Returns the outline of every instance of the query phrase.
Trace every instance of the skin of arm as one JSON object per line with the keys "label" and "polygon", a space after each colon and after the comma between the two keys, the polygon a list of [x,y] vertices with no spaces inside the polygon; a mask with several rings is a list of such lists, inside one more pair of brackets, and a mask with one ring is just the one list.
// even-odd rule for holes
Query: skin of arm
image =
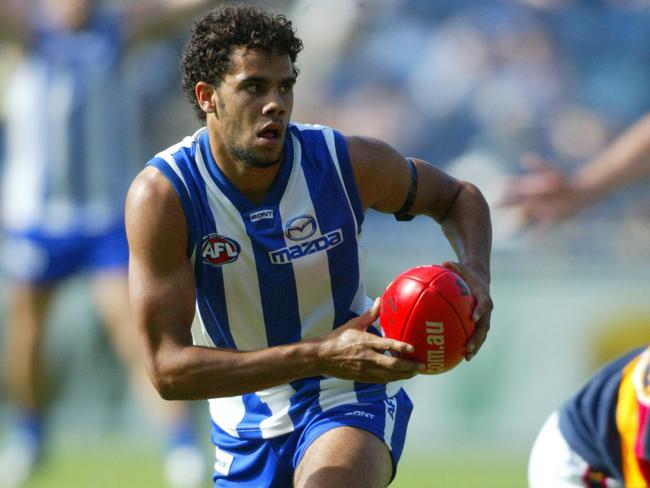
{"label": "skin of arm", "polygon": [[589,163],[578,170],[573,179],[573,186],[583,195],[586,203],[598,201],[610,193],[650,175],[650,115],[646,115],[612,142],[602,153]]}
{"label": "skin of arm", "polygon": [[506,189],[500,205],[516,207],[521,210],[525,223],[554,223],[573,216],[589,206],[602,200],[612,193],[638,181],[650,175],[650,115],[646,115],[617,138],[596,157],[582,166],[572,175],[566,174],[538,157],[530,155],[523,160],[525,166],[530,172],[522,176],[512,178]]}
{"label": "skin of arm", "polygon": [[[489,208],[480,191],[472,184],[455,179],[422,160],[414,159],[418,177],[416,198],[409,213],[413,215],[427,215],[440,224],[444,233],[458,257],[458,262],[447,262],[442,264],[464,277],[477,301],[473,319],[477,324],[476,332],[468,342],[466,359],[471,359],[478,351],[484,341],[490,326],[490,317],[493,305],[489,292],[490,272],[491,228]],[[347,141],[357,184],[364,209],[372,208],[381,212],[392,213],[398,210],[403,204],[410,185],[410,172],[405,159],[389,145],[377,140],[361,137],[348,137]]]}
{"label": "skin of arm", "polygon": [[144,169],[131,186],[126,203],[126,222],[130,253],[129,274],[130,298],[140,334],[143,339],[148,373],[159,394],[166,399],[203,399],[237,395],[283,384],[296,379],[322,374],[360,381],[382,383],[413,377],[422,368],[421,364],[387,355],[382,352],[410,352],[412,347],[401,342],[375,336],[365,331],[378,315],[378,301],[370,310],[321,338],[254,351],[243,352],[224,349],[193,346],[190,331],[195,309],[195,283],[192,266],[187,255],[187,222],[179,200],[170,184],[158,170],[152,167]]}

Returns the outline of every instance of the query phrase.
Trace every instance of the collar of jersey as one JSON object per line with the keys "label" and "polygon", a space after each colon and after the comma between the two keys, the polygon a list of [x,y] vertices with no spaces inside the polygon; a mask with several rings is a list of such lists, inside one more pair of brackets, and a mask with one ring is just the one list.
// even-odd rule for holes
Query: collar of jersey
{"label": "collar of jersey", "polygon": [[293,166],[293,145],[292,140],[291,127],[289,126],[285,134],[284,153],[281,167],[263,201],[258,204],[253,203],[244,195],[239,190],[221,171],[213,157],[210,147],[208,135],[208,131],[204,130],[199,136],[199,144],[201,152],[209,173],[214,182],[229,200],[237,207],[240,212],[249,211],[262,207],[266,207],[278,204],[286,188]]}

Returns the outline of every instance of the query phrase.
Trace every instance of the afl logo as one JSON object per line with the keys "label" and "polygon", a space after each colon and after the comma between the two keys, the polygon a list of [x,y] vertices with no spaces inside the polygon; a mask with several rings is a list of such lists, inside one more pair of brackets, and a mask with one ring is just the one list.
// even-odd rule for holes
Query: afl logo
{"label": "afl logo", "polygon": [[309,238],[315,233],[317,228],[315,219],[309,215],[300,215],[302,216],[295,217],[288,221],[285,228],[285,233],[286,237],[294,241],[303,240]]}
{"label": "afl logo", "polygon": [[204,263],[214,266],[220,266],[234,261],[238,259],[241,249],[240,245],[233,239],[217,234],[211,234],[203,238],[202,251],[202,259]]}

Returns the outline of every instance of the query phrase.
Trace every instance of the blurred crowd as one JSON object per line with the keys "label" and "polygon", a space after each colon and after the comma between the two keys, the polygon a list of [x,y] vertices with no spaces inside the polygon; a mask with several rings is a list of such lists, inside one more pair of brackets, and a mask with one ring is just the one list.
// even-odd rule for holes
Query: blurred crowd
{"label": "blurred crowd", "polygon": [[[517,171],[522,154],[533,151],[570,169],[598,153],[613,137],[650,109],[650,0],[440,0],[334,0],[325,3],[312,0],[270,0],[262,3],[293,17],[307,48],[299,60],[301,71],[294,120],[330,124],[344,132],[381,137],[407,154],[419,155],[446,167],[470,155],[495,166],[499,173]],[[191,131],[195,123],[186,108],[178,87],[177,57],[189,26],[171,38],[155,41],[133,53],[130,74],[138,77],[142,97],[147,135],[140,161],[145,161],[152,151]],[[0,85],[17,53],[0,47]]]}
{"label": "blurred crowd", "polygon": [[[346,133],[370,134],[390,142],[405,153],[419,155],[479,185],[493,204],[498,200],[499,183],[510,174],[519,173],[522,155],[534,153],[569,171],[595,156],[617,135],[650,109],[650,2],[646,0],[503,0],[484,2],[477,0],[385,0],[357,2],[354,21],[348,21],[349,33],[336,54],[337,60],[317,90],[307,91],[315,99],[304,112],[297,103],[297,117],[331,124]],[[648,258],[650,198],[640,185],[588,213],[545,239],[552,252],[607,254],[642,260]],[[512,250],[524,222],[494,206],[496,250]],[[320,18],[321,25],[336,24],[341,9],[331,9],[329,18]],[[323,28],[321,36],[326,39],[329,32]]]}

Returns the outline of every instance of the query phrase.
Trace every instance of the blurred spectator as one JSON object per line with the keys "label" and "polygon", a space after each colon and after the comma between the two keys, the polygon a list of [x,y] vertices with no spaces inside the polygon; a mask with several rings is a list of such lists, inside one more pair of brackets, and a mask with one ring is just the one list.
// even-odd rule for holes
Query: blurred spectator
{"label": "blurred spectator", "polygon": [[164,471],[172,486],[195,486],[204,478],[204,463],[184,404],[160,401],[146,377],[129,308],[126,273],[128,255],[123,220],[123,205],[126,188],[142,159],[136,147],[142,143],[137,94],[124,70],[127,51],[134,43],[170,32],[170,28],[189,19],[211,2],[204,0],[164,0],[123,3],[121,10],[96,0],[49,0],[17,1],[11,0],[0,3],[0,39],[22,46],[23,59],[6,84],[4,107],[6,115],[6,153],[2,183],[2,222],[6,240],[3,257],[10,284],[4,350],[7,396],[15,408],[14,421],[0,455],[0,486],[18,486],[34,470],[43,452],[45,403],[40,353],[48,310],[59,284],[72,275],[85,270],[92,275],[92,288],[98,311],[121,358],[129,366],[134,388],[149,402],[148,409],[163,417],[169,440]]}
{"label": "blurred spectator", "polygon": [[[562,169],[569,172],[584,161],[594,158],[616,134],[650,109],[650,30],[650,3],[646,0],[497,0],[489,3],[476,0],[386,0],[378,2],[357,1],[356,23],[340,44],[340,56],[322,89],[308,92],[319,112],[298,114],[303,121],[317,120],[345,131],[358,131],[387,140],[404,153],[421,154],[460,177],[478,183],[490,199],[489,185],[494,184],[494,195],[504,175],[517,171],[522,153],[532,150],[547,159],[561,161]],[[627,254],[648,249],[647,240],[628,239],[622,244],[595,238],[595,233],[602,234],[602,225],[575,225],[563,233],[563,249],[569,253],[578,251],[605,252],[625,244]],[[632,212],[624,219],[608,219],[602,224],[617,227],[620,232],[638,232],[638,222]],[[497,244],[512,237],[498,235],[498,230],[512,213],[502,210],[494,214]],[[607,210],[621,202],[610,199],[603,209]]]}

